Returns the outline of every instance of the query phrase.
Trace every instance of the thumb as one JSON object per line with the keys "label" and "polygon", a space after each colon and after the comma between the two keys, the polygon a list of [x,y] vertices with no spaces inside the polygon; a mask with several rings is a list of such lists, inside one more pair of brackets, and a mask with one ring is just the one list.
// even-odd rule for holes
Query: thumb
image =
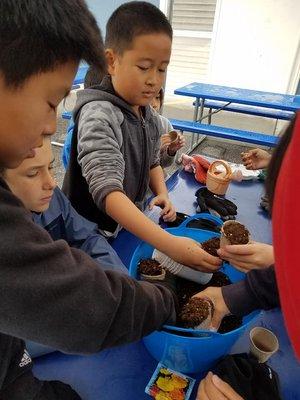
{"label": "thumb", "polygon": [[149,210],[152,210],[156,203],[156,201],[154,197],[150,202],[149,205]]}
{"label": "thumb", "polygon": [[221,323],[224,316],[219,311],[215,309],[213,313],[211,322],[210,329],[217,331],[219,328]]}

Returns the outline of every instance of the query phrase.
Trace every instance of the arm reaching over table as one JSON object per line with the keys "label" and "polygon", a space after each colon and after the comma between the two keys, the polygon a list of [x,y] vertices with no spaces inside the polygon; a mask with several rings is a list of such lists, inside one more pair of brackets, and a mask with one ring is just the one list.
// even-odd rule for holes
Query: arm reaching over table
{"label": "arm reaching over table", "polygon": [[246,276],[245,280],[221,287],[209,287],[203,291],[195,295],[195,297],[204,298],[208,298],[214,303],[214,312],[211,325],[212,329],[217,330],[219,327],[224,316],[231,314],[238,316],[243,316],[247,315],[253,311],[261,309],[267,310],[278,307],[280,306],[278,290],[276,282],[274,267],[272,265],[271,267],[264,269],[250,271]]}

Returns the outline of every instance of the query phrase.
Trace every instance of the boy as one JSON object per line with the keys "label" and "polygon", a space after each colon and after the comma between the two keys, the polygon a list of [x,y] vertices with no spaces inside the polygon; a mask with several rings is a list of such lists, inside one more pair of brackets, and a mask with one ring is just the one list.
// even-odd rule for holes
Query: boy
{"label": "boy", "polygon": [[177,261],[192,267],[208,271],[219,268],[220,260],[204,252],[198,244],[190,239],[171,236],[145,216],[137,206],[142,204],[149,184],[151,189],[156,195],[150,203],[150,210],[156,205],[161,207],[164,221],[172,221],[175,217],[175,211],[168,197],[162,169],[159,162],[161,124],[158,114],[151,110],[149,104],[162,87],[171,53],[172,29],[164,14],[150,3],[133,1],[122,5],[112,15],[107,23],[106,40],[106,53],[110,77],[106,76],[98,87],[79,92],[74,114],[75,125],[71,148],[70,160],[64,183],[63,188],[77,212],[96,223],[107,236],[116,236],[121,226]]}
{"label": "boy", "polygon": [[103,236],[98,233],[97,225],[80,216],[73,208],[68,200],[57,186],[52,174],[53,164],[54,161],[51,146],[50,137],[45,136],[42,147],[35,149],[35,157],[25,159],[17,168],[11,169],[3,169],[1,174],[12,192],[21,200],[27,210],[31,212],[33,221],[45,229],[49,234],[53,240],[64,240],[72,247],[80,249],[89,255],[105,269],[114,270],[128,274],[128,271],[114,250]]}
{"label": "boy", "polygon": [[[175,322],[174,297],[169,289],[160,284],[139,283],[124,274],[111,271],[103,271],[98,264],[82,251],[69,247],[64,240],[53,241],[47,232],[33,223],[31,215],[11,192],[5,182],[0,177],[0,265],[1,287],[0,318],[0,400],[25,400],[79,399],[76,394],[60,382],[44,383],[34,378],[31,371],[32,362],[24,349],[24,342],[18,338],[31,340],[71,353],[92,353],[108,347],[134,341],[158,328],[167,321]],[[70,89],[80,60],[84,59],[100,68],[104,68],[103,46],[100,32],[94,19],[83,0],[1,0],[0,8],[0,167],[5,168],[15,168],[26,158],[35,156],[36,147],[42,145],[44,135],[54,134],[56,127],[56,108]]]}

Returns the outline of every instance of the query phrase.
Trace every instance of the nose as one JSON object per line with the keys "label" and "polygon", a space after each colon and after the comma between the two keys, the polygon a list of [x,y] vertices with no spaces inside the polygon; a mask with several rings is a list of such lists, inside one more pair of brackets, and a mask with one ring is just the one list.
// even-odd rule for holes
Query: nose
{"label": "nose", "polygon": [[51,135],[55,134],[56,130],[57,123],[56,120],[56,112],[54,115],[50,117],[46,124],[44,128],[43,134],[46,135]]}
{"label": "nose", "polygon": [[55,188],[56,184],[55,178],[53,176],[49,171],[47,171],[45,177],[45,179],[43,185],[43,189],[46,190],[53,190]]}
{"label": "nose", "polygon": [[154,86],[158,85],[158,74],[156,70],[154,68],[150,70],[148,75],[147,77],[146,84],[154,87]]}

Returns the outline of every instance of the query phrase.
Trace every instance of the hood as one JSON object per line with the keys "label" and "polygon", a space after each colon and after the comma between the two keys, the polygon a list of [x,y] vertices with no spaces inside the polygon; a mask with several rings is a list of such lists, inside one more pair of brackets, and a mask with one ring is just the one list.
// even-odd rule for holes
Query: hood
{"label": "hood", "polygon": [[[74,120],[75,120],[81,108],[86,104],[93,101],[105,101],[109,102],[120,109],[128,118],[139,121],[139,119],[134,112],[132,108],[126,101],[116,94],[112,84],[110,76],[106,75],[100,84],[87,89],[81,90],[77,92],[77,99],[76,104],[73,111],[73,116]],[[145,121],[149,119],[151,115],[151,110],[149,105],[142,108]]]}

